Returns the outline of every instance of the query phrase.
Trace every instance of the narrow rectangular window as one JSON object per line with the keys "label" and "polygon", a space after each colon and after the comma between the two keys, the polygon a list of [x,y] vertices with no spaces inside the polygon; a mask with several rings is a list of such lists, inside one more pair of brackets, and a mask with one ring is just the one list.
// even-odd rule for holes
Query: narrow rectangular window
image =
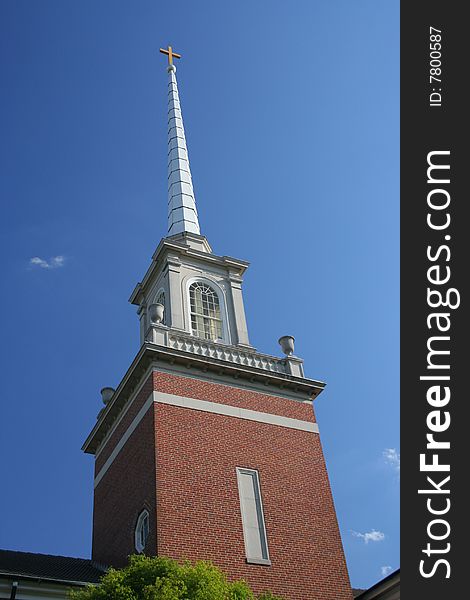
{"label": "narrow rectangular window", "polygon": [[262,503],[260,489],[258,472],[256,470],[244,468],[237,468],[237,475],[243,528],[245,547],[247,562],[259,564],[271,564],[269,558]]}

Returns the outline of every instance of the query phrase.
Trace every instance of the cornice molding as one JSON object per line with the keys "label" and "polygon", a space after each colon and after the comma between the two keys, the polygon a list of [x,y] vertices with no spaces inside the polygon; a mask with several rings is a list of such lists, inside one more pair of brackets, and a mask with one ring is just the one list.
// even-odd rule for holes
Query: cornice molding
{"label": "cornice molding", "polygon": [[[249,266],[249,262],[231,257],[227,256],[220,256],[210,253],[197,250],[185,244],[179,243],[169,238],[163,238],[157,247],[152,257],[152,261],[141,282],[136,285],[129,299],[130,304],[139,305],[141,301],[141,295],[145,294],[146,290],[156,271],[163,268],[165,263],[176,266],[181,263],[180,257],[192,259],[202,263],[219,266],[227,270],[233,270],[241,283],[243,274]],[[171,258],[167,255],[172,253]]]}
{"label": "cornice molding", "polygon": [[299,402],[311,401],[319,395],[326,385],[322,382],[280,373],[271,372],[210,357],[199,356],[192,353],[153,344],[145,343],[141,348],[116,390],[111,400],[97,421],[82,447],[83,452],[94,454],[103,440],[118,418],[130,398],[142,384],[142,380],[152,365],[155,370],[171,372],[182,376],[201,379],[265,394],[271,394]]}

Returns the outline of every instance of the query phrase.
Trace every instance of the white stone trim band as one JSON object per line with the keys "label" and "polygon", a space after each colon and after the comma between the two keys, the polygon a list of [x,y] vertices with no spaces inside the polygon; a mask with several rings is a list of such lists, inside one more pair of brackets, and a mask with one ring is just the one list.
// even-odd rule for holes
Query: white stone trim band
{"label": "white stone trim band", "polygon": [[279,426],[316,433],[319,432],[317,423],[306,421],[296,419],[268,413],[207,401],[173,395],[160,392],[154,392],[154,401],[160,403],[207,412],[249,420]]}
{"label": "white stone trim band", "polygon": [[143,387],[147,382],[149,377],[154,371],[153,364],[147,368],[145,374],[141,378],[141,382],[135,390],[134,390],[125,403],[118,417],[104,437],[99,444],[95,454],[96,459],[99,456],[109,440],[120,423],[127,413],[127,412],[132,405],[137,395],[139,394]]}
{"label": "white stone trim band", "polygon": [[134,431],[154,401],[154,392],[152,392],[121,438],[95,478],[94,483],[95,489],[106,472],[109,468],[116,457]]}
{"label": "white stone trim band", "polygon": [[299,430],[319,434],[319,429],[317,423],[282,416],[213,402],[178,396],[161,392],[153,391],[122,437],[95,478],[94,487],[97,486],[117,455],[136,428],[146,413],[150,406],[154,403],[158,403],[170,405],[178,407],[197,410],[225,416],[229,416],[242,419]]}

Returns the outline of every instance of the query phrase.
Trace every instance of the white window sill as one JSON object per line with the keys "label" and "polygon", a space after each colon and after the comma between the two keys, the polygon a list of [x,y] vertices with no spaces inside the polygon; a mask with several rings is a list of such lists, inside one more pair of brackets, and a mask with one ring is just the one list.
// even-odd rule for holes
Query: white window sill
{"label": "white window sill", "polygon": [[255,558],[248,558],[247,556],[246,561],[249,564],[253,564],[267,566],[271,566],[271,562],[269,559]]}

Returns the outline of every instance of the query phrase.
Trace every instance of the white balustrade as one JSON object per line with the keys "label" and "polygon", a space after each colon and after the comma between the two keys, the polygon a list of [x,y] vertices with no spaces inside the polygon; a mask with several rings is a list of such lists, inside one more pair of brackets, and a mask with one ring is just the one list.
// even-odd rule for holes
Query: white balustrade
{"label": "white balustrade", "polygon": [[197,355],[226,361],[238,364],[244,366],[252,367],[276,373],[287,373],[286,364],[286,360],[252,351],[240,349],[236,347],[197,338],[188,335],[178,334],[168,331],[166,337],[166,345],[171,348],[187,352],[193,353]]}

